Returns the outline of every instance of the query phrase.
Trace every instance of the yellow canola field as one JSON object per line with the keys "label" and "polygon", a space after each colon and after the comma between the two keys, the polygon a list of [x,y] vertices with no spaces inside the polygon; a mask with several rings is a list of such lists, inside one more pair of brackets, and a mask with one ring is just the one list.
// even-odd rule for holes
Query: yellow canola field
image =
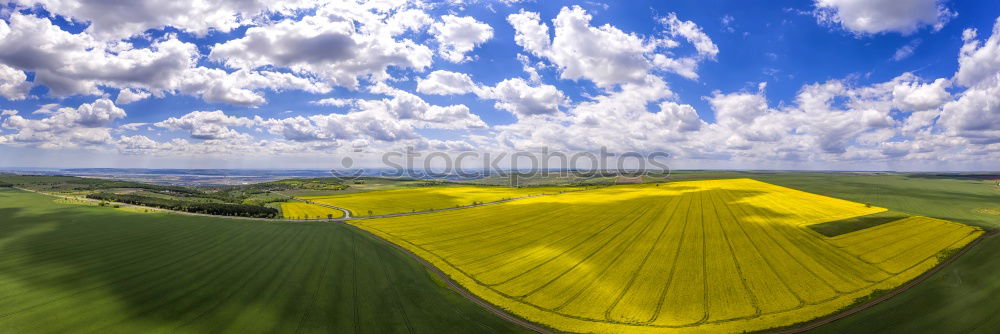
{"label": "yellow canola field", "polygon": [[289,202],[285,203],[281,203],[282,216],[286,219],[294,219],[298,220],[315,219],[341,218],[345,215],[342,211],[311,204],[299,202]]}
{"label": "yellow canola field", "polygon": [[402,246],[434,264],[474,294],[521,317],[562,331],[606,333],[743,332],[786,326],[830,314],[879,289],[892,289],[937,265],[941,253],[964,246],[983,233],[979,228],[923,217],[914,217],[827,239],[806,225],[880,212],[885,209],[789,189],[749,179],[736,179],[621,186],[520,200],[502,204],[416,216],[353,221],[359,227]]}
{"label": "yellow canola field", "polygon": [[354,216],[358,217],[429,211],[498,201],[508,199],[555,193],[577,190],[581,188],[517,188],[495,187],[421,187],[393,190],[378,191],[331,196],[309,196],[297,197],[303,200],[346,209]]}

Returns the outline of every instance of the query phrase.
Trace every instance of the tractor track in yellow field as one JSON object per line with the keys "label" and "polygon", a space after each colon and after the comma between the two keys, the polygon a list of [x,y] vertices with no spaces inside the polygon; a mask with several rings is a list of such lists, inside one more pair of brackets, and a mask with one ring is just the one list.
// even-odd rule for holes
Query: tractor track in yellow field
{"label": "tractor track in yellow field", "polygon": [[769,332],[773,334],[790,334],[806,332],[855,314],[875,306],[905,292],[911,288],[921,283],[942,269],[958,259],[985,239],[1000,234],[1000,229],[994,228],[981,235],[954,254],[921,275],[889,292],[872,300],[827,317],[809,322],[799,327]]}

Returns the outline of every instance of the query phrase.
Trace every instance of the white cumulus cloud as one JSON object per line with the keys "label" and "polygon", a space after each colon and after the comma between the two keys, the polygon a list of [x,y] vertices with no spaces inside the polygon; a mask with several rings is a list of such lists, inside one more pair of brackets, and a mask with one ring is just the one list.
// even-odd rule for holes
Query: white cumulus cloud
{"label": "white cumulus cloud", "polygon": [[441,70],[435,70],[427,75],[425,78],[419,79],[416,89],[418,93],[437,95],[449,95],[464,94],[474,92],[477,88],[477,86],[468,74]]}
{"label": "white cumulus cloud", "polygon": [[126,117],[125,111],[118,107],[110,100],[102,98],[90,103],[85,103],[75,108],[66,107],[60,108],[41,119],[28,119],[14,113],[5,118],[1,126],[6,129],[12,130],[16,133],[2,136],[4,142],[15,145],[48,148],[60,148],[93,147],[112,143],[113,139],[110,135],[109,125],[116,120]]}
{"label": "white cumulus cloud", "polygon": [[264,71],[241,71],[229,72],[219,69],[198,66],[197,61],[200,55],[196,45],[178,40],[176,36],[169,34],[152,42],[148,48],[135,48],[127,43],[110,44],[98,42],[86,32],[75,34],[63,30],[47,19],[13,12],[8,22],[0,20],[0,64],[21,70],[35,72],[34,83],[46,86],[50,94],[56,96],[87,95],[101,95],[100,86],[122,89],[140,89],[158,97],[176,93],[199,96],[210,102],[222,102],[243,105],[259,105],[265,102],[260,89],[300,89],[311,92],[326,92],[330,89],[328,85],[287,73]]}
{"label": "white cumulus cloud", "polygon": [[839,24],[845,29],[857,34],[876,34],[886,32],[897,32],[908,36],[924,26],[932,26],[935,30],[939,30],[956,14],[945,7],[944,1],[940,0],[815,0],[816,11],[814,13],[820,22],[826,24]]}
{"label": "white cumulus cloud", "polygon": [[229,116],[219,109],[215,111],[195,111],[184,115],[178,118],[172,117],[160,122],[154,123],[155,126],[172,130],[179,130],[188,131],[192,138],[209,140],[214,139],[223,139],[236,137],[244,135],[230,127],[248,127],[254,124],[254,120],[244,117]]}
{"label": "white cumulus cloud", "polygon": [[[508,16],[508,22],[515,28],[515,42],[533,55],[547,59],[559,68],[561,78],[573,80],[586,79],[606,88],[621,84],[646,82],[646,76],[654,67],[679,73],[689,78],[697,77],[695,69],[699,60],[692,58],[675,58],[663,52],[662,48],[677,46],[676,42],[648,38],[632,33],[627,33],[609,24],[591,26],[592,16],[579,6],[563,7],[553,21],[554,33],[550,40],[548,25],[542,22],[539,13],[522,11]],[[663,22],[674,33],[690,41],[702,57],[714,57],[718,50],[708,37],[691,21],[679,21],[674,14],[672,21],[668,19]]]}
{"label": "white cumulus cloud", "polygon": [[355,103],[355,99],[339,98],[325,98],[319,100],[311,101],[310,104],[319,105],[339,107],[349,106]]}
{"label": "white cumulus cloud", "polygon": [[0,96],[12,100],[20,100],[26,97],[32,85],[31,83],[27,81],[27,77],[24,72],[2,64],[0,64]]}
{"label": "white cumulus cloud", "polygon": [[940,120],[948,129],[949,133],[962,137],[979,144],[993,144],[1000,143],[1000,18],[998,18],[992,30],[992,34],[985,42],[977,40],[974,31],[966,30],[963,36],[964,43],[959,56],[959,70],[955,76],[955,82],[969,88],[960,94],[960,98],[945,105]]}
{"label": "white cumulus cloud", "polygon": [[439,44],[438,52],[445,59],[454,63],[459,63],[473,60],[466,54],[472,51],[475,47],[487,41],[493,37],[493,31],[492,27],[485,23],[481,22],[470,16],[460,17],[452,15],[443,15],[440,22],[434,23],[431,27],[431,32]]}
{"label": "white cumulus cloud", "polygon": [[139,101],[148,98],[151,94],[148,92],[126,88],[120,90],[115,102],[115,103],[119,105],[123,105]]}
{"label": "white cumulus cloud", "polygon": [[966,29],[963,33],[963,39],[964,43],[960,51],[958,62],[959,64],[959,70],[955,75],[956,82],[967,87],[975,86],[983,82],[993,80],[996,73],[1000,72],[1000,18],[997,19],[993,27],[991,36],[985,41],[981,41],[976,38],[977,32],[973,29]]}
{"label": "white cumulus cloud", "polygon": [[297,73],[315,75],[335,85],[357,88],[361,79],[383,80],[389,78],[386,72],[389,67],[409,68],[420,71],[431,65],[433,52],[426,46],[395,36],[409,30],[422,26],[410,27],[392,23],[396,21],[390,16],[348,6],[347,8],[325,8],[315,15],[305,17],[300,20],[286,19],[271,24],[249,28],[243,37],[215,45],[212,49],[210,59],[221,61],[231,68],[250,69],[272,66],[288,68]]}
{"label": "white cumulus cloud", "polygon": [[266,12],[277,13],[288,13],[296,9],[312,5],[311,1],[282,1],[278,2],[258,0],[180,0],[114,1],[90,0],[18,0],[21,4],[28,5],[39,4],[51,12],[69,17],[77,21],[89,23],[87,31],[103,39],[118,39],[130,37],[150,29],[172,27],[202,36],[212,30],[226,32],[242,25],[251,23],[255,17]]}
{"label": "white cumulus cloud", "polygon": [[682,21],[677,17],[676,13],[669,13],[667,16],[661,19],[661,23],[667,26],[671,36],[677,37],[678,36],[682,37],[692,44],[696,49],[699,55],[711,59],[715,58],[719,51],[718,47],[714,43],[707,34],[706,35],[697,24],[691,21]]}
{"label": "white cumulus cloud", "polygon": [[539,115],[554,114],[559,112],[559,107],[567,104],[567,100],[563,93],[554,86],[550,85],[541,85],[533,86],[528,84],[525,80],[518,78],[503,80],[485,92],[482,97],[497,100],[495,107],[499,109],[506,110],[520,117]]}

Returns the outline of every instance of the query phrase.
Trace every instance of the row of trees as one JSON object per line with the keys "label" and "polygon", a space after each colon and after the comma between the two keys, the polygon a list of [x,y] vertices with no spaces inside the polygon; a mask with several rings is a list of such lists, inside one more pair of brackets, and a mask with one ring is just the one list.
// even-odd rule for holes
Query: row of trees
{"label": "row of trees", "polygon": [[228,216],[235,216],[259,218],[273,218],[279,215],[279,211],[277,209],[253,205],[227,203],[193,202],[129,194],[119,194],[104,192],[100,192],[87,195],[88,198],[100,200],[161,208],[171,210],[205,214]]}

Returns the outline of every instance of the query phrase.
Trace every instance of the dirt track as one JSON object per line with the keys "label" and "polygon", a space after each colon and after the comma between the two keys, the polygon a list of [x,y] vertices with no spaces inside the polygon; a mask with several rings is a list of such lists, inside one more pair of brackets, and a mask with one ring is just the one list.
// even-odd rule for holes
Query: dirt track
{"label": "dirt track", "polygon": [[301,202],[322,207],[341,211],[345,216],[337,219],[348,219],[352,218],[350,211],[342,208],[326,205],[310,201],[299,199],[288,195],[280,194],[282,196],[286,197],[292,201]]}

